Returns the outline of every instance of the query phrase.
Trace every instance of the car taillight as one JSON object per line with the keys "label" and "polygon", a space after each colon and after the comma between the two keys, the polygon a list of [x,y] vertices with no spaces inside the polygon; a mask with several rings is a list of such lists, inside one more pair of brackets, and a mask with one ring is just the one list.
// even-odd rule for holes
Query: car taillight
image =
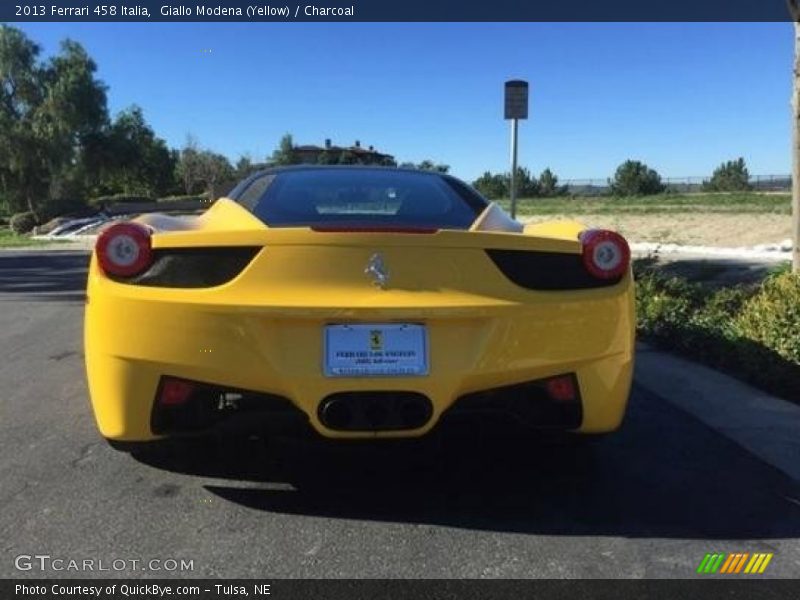
{"label": "car taillight", "polygon": [[188,400],[195,388],[194,384],[188,381],[170,378],[165,378],[162,382],[158,399],[159,403],[163,406],[171,406],[182,405]]}
{"label": "car taillight", "polygon": [[107,274],[122,277],[129,277],[139,274],[149,267],[153,259],[150,229],[143,225],[129,222],[116,224],[106,229],[99,235],[96,246],[96,252],[100,268]]}
{"label": "car taillight", "polygon": [[554,400],[559,401],[571,401],[576,399],[576,393],[575,382],[572,375],[564,375],[548,379],[545,384],[548,395]]}
{"label": "car taillight", "polygon": [[618,233],[606,230],[586,230],[580,234],[579,238],[583,246],[582,255],[584,267],[595,278],[604,280],[619,279],[624,275],[630,265],[630,249],[626,240]]}

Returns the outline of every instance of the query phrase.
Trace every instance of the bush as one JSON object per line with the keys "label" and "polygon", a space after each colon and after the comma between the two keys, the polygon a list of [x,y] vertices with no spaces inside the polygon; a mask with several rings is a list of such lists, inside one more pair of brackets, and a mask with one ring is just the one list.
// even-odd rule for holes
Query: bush
{"label": "bush", "polygon": [[659,174],[645,164],[638,161],[629,160],[618,167],[613,179],[609,181],[612,194],[618,196],[636,196],[653,195],[661,193],[666,189]]}
{"label": "bush", "polygon": [[568,186],[559,186],[558,184],[559,178],[547,167],[541,174],[538,181],[539,185],[539,194],[543,197],[553,197],[566,195],[568,192]]}
{"label": "bush", "polygon": [[98,208],[103,208],[108,206],[112,206],[116,204],[127,203],[145,203],[154,201],[151,197],[141,195],[127,194],[116,194],[114,195],[100,196],[89,200],[89,205]]}
{"label": "bush", "polygon": [[740,158],[734,161],[729,161],[722,164],[715,170],[710,181],[704,182],[703,189],[707,191],[720,192],[725,192],[746,191],[751,189],[749,182],[750,176],[744,158]]}
{"label": "bush", "polygon": [[496,174],[486,171],[482,176],[473,182],[473,187],[485,197],[493,200],[508,197],[509,193],[508,188],[508,183],[505,177],[501,174]]}
{"label": "bush", "polygon": [[735,313],[734,325],[739,335],[769,348],[788,361],[800,364],[800,276],[790,273],[784,273],[768,278],[764,283],[758,293],[742,304],[741,310]]}
{"label": "bush", "polygon": [[759,286],[739,286],[711,290],[680,278],[663,276],[653,265],[647,264],[637,270],[636,295],[637,331],[651,342],[722,370],[762,388],[790,399],[800,398],[800,322],[800,276],[784,271],[775,273]]}
{"label": "bush", "polygon": [[24,234],[30,232],[38,224],[38,220],[36,216],[33,212],[25,212],[21,213],[18,213],[12,216],[9,222],[10,228],[17,234]]}

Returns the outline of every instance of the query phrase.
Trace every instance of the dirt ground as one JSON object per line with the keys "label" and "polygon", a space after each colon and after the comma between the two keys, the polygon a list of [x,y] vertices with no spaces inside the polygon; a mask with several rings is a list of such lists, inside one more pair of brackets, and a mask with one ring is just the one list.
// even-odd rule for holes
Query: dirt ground
{"label": "dirt ground", "polygon": [[773,214],[737,214],[715,213],[667,214],[655,213],[639,215],[632,214],[610,215],[600,215],[586,214],[575,216],[566,215],[556,216],[551,215],[527,217],[520,220],[538,222],[562,218],[573,218],[590,226],[612,229],[618,231],[633,242],[654,242],[725,247],[737,247],[779,243],[791,237],[791,217],[787,215]]}

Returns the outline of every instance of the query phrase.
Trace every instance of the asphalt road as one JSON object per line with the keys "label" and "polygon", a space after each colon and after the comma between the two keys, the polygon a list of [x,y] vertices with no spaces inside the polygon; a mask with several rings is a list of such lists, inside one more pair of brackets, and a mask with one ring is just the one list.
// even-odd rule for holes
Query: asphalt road
{"label": "asphalt road", "polygon": [[[456,431],[420,443],[334,446],[277,440],[268,445],[255,441],[220,445],[205,451],[173,449],[138,459],[112,450],[98,437],[89,408],[84,378],[81,333],[86,255],[78,252],[0,252],[0,487],[0,577],[167,576],[254,577],[691,577],[706,552],[774,552],[766,576],[795,577],[800,571],[800,486],[662,399],[636,386],[627,420],[620,433],[584,448]],[[127,560],[126,569],[117,573],[14,569],[18,555],[46,555],[61,559]],[[130,570],[132,562],[153,559],[192,560],[193,571]]]}

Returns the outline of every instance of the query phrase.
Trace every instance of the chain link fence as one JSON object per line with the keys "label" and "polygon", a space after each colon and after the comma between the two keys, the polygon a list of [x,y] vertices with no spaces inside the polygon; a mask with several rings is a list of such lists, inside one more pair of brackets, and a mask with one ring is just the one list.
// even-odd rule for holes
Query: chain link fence
{"label": "chain link fence", "polygon": [[[610,188],[609,181],[605,179],[574,179],[563,181],[570,194],[582,196],[597,196],[607,194]],[[753,191],[764,192],[791,192],[792,183],[790,175],[759,175],[749,178]],[[703,184],[711,179],[709,177],[697,177],[662,178],[662,182],[666,185],[668,191],[676,193],[696,193],[703,192]]]}

